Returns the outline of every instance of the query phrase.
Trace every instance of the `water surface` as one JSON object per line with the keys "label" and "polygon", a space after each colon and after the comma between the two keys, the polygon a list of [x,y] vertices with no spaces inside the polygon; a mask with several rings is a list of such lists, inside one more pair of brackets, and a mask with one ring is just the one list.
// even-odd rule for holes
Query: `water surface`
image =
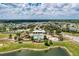
{"label": "water surface", "polygon": [[65,49],[59,48],[53,48],[51,49],[42,51],[38,51],[26,50],[22,50],[14,52],[4,54],[0,54],[0,56],[69,56],[69,54]]}

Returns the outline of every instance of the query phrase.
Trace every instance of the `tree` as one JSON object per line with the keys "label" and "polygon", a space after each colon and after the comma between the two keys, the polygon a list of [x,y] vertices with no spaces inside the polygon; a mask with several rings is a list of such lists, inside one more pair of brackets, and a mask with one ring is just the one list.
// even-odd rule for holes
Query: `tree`
{"label": "tree", "polygon": [[31,40],[34,41],[34,37],[32,35]]}
{"label": "tree", "polygon": [[56,34],[61,35],[59,34],[63,31],[62,30],[58,28],[56,31]]}
{"label": "tree", "polygon": [[50,46],[49,41],[48,43],[48,39],[45,35],[44,37],[44,43],[46,46]]}
{"label": "tree", "polygon": [[63,41],[63,37],[61,33],[59,36],[60,41]]}
{"label": "tree", "polygon": [[44,40],[48,40],[48,39],[45,34],[44,39]]}
{"label": "tree", "polygon": [[15,35],[14,40],[17,41],[17,36],[16,37]]}
{"label": "tree", "polygon": [[18,39],[18,43],[22,43],[22,39],[23,40],[20,36]]}
{"label": "tree", "polygon": [[9,39],[12,39],[12,34],[10,34],[9,37]]}
{"label": "tree", "polygon": [[45,40],[45,44],[44,42],[45,46],[50,46],[50,43],[49,45],[48,40]]}
{"label": "tree", "polygon": [[17,34],[15,35],[20,37],[21,33],[15,33]]}
{"label": "tree", "polygon": [[70,24],[66,24],[66,31],[69,32],[69,28]]}
{"label": "tree", "polygon": [[[21,36],[21,33],[16,33],[16,35],[18,43],[22,43],[22,39],[23,40],[20,36]],[[16,39],[16,38],[15,37],[15,39]]]}

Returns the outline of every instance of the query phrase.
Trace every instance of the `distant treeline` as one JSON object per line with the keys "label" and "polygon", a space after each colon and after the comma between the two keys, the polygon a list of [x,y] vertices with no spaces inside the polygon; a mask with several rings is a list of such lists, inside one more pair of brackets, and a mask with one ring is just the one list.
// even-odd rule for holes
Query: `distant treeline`
{"label": "distant treeline", "polygon": [[68,20],[62,19],[30,19],[32,20],[28,19],[29,20],[25,19],[18,19],[14,20],[16,19],[10,19],[12,20],[5,19],[7,20],[0,20],[0,23],[14,23],[27,22],[68,22],[75,23],[79,23],[79,20],[77,19],[66,19]]}

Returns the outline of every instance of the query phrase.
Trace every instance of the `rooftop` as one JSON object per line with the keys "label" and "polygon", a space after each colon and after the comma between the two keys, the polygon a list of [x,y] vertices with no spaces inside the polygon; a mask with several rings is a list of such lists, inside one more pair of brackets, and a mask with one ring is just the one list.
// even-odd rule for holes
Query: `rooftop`
{"label": "rooftop", "polygon": [[42,29],[38,30],[34,30],[33,32],[41,32],[45,33],[45,30],[40,30]]}

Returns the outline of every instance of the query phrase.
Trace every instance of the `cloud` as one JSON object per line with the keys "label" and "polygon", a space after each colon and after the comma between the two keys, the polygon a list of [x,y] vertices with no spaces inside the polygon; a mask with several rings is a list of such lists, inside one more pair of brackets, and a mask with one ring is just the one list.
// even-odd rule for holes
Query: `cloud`
{"label": "cloud", "polygon": [[56,18],[56,19],[60,18],[59,19],[63,18],[61,19],[78,19],[79,17],[79,6],[78,8],[79,4],[77,2],[76,4],[74,3],[70,4],[72,3],[42,3],[44,4],[40,3],[0,3],[0,19],[52,19]]}

